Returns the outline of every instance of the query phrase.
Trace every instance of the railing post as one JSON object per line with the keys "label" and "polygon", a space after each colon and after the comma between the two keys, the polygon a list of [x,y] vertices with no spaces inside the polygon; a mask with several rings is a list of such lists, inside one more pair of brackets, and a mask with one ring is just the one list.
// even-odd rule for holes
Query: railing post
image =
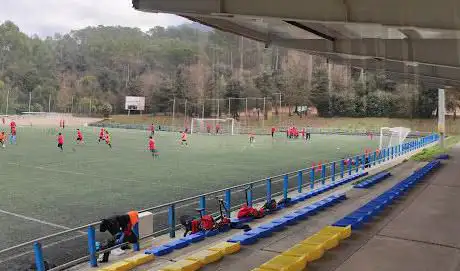
{"label": "railing post", "polygon": [[42,248],[41,244],[39,242],[35,242],[33,246],[34,250],[35,258],[35,262],[36,270],[39,271],[45,271],[45,267],[44,262]]}
{"label": "railing post", "polygon": [[297,178],[298,182],[298,193],[301,193],[302,192],[303,180],[303,172],[304,171],[300,170],[299,169]]}
{"label": "railing post", "polygon": [[352,160],[350,157],[348,160],[348,175],[351,175],[352,173]]}
{"label": "railing post", "polygon": [[323,186],[325,184],[326,174],[326,166],[324,163],[321,168],[321,182]]}
{"label": "railing post", "polygon": [[200,196],[199,201],[199,208],[202,209],[202,214],[205,215],[206,211],[206,200],[205,196]]}
{"label": "railing post", "polygon": [[226,213],[227,211],[227,217],[230,217],[231,213],[231,190],[229,189],[228,188],[225,192],[224,199],[224,203],[227,210]]}
{"label": "railing post", "polygon": [[268,179],[267,177],[266,184],[266,202],[269,203],[270,203],[271,199],[272,191],[272,184],[270,176]]}
{"label": "railing post", "polygon": [[96,245],[95,230],[95,229],[93,225],[89,226],[87,231],[88,235],[88,248],[90,264],[91,267],[97,267]]}
{"label": "railing post", "polygon": [[139,241],[140,243],[139,228],[139,222],[135,224],[134,223],[133,230],[134,233],[137,237],[137,242],[133,244],[133,251],[140,251],[140,245]]}
{"label": "railing post", "polygon": [[355,168],[356,174],[359,170],[359,158],[358,154],[355,158]]}
{"label": "railing post", "polygon": [[285,174],[283,180],[283,197],[285,201],[285,203],[288,197],[288,182],[289,178],[288,174]]}
{"label": "railing post", "polygon": [[340,174],[341,180],[344,176],[344,159],[342,159],[340,165]]}
{"label": "railing post", "polygon": [[253,203],[253,198],[252,200],[253,196],[252,194],[253,190],[252,192],[253,186],[253,184],[251,184],[250,183],[249,188],[247,191],[248,206],[251,207],[252,207]]}
{"label": "railing post", "polygon": [[335,177],[336,167],[335,169],[336,165],[336,162],[334,162],[336,161],[332,162],[331,167],[331,182],[335,182]]}
{"label": "railing post", "polygon": [[315,178],[315,169],[313,166],[310,171],[310,188],[312,189],[314,188]]}
{"label": "railing post", "polygon": [[168,216],[169,234],[170,238],[175,238],[175,227],[176,229],[175,221],[176,223],[175,214],[175,204],[171,204],[169,207],[168,212]]}

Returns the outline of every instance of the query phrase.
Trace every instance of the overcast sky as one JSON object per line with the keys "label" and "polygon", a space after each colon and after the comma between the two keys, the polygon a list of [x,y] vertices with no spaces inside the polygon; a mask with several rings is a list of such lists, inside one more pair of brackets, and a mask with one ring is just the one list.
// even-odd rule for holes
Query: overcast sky
{"label": "overcast sky", "polygon": [[72,29],[76,29],[83,28],[87,26],[108,25],[114,26],[117,25],[133,27],[140,27],[143,31],[158,25],[162,26],[179,25],[189,21],[177,16],[166,14],[144,13],[133,10],[131,0],[0,0],[0,23],[6,20],[10,20],[19,26],[22,31],[30,35],[37,34],[42,37],[52,35],[57,32],[62,33],[67,32]]}

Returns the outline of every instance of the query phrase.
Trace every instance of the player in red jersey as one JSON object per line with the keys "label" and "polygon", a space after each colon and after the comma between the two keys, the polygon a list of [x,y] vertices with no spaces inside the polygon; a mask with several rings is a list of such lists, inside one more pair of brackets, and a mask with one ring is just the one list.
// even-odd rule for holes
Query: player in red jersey
{"label": "player in red jersey", "polygon": [[149,137],[148,148],[149,150],[152,154],[153,159],[155,159],[159,155],[157,150],[156,148],[155,139],[154,141],[153,136],[151,136]]}
{"label": "player in red jersey", "polygon": [[187,138],[187,134],[184,130],[181,134],[181,145],[188,145]]}
{"label": "player in red jersey", "polygon": [[152,123],[149,128],[150,134],[152,136],[154,136],[155,132],[155,125]]}
{"label": "player in red jersey", "polygon": [[105,134],[105,132],[104,128],[101,128],[99,133],[99,137],[98,142],[100,142],[100,141],[105,139],[104,132]]}
{"label": "player in red jersey", "polygon": [[16,144],[16,127],[12,127],[14,128],[11,128],[10,139],[9,137],[10,141],[10,144]]}
{"label": "player in red jersey", "polygon": [[62,149],[61,150],[62,153],[63,149],[64,141],[64,137],[61,132],[60,134],[59,132],[57,140],[58,144],[58,148]]}
{"label": "player in red jersey", "polygon": [[81,133],[80,129],[77,129],[77,139],[76,137],[77,144],[85,143],[84,142],[82,132]]}
{"label": "player in red jersey", "polygon": [[273,139],[275,133],[276,129],[277,128],[273,127],[271,129],[271,135]]}

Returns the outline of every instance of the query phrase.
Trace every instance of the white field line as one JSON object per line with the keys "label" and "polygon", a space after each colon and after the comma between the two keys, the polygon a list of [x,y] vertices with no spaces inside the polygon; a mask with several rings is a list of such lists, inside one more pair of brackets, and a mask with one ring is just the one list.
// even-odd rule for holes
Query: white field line
{"label": "white field line", "polygon": [[8,211],[0,209],[0,213],[1,213],[13,216],[27,220],[39,223],[61,229],[68,230],[72,228],[69,228],[69,227],[53,223],[31,217]]}

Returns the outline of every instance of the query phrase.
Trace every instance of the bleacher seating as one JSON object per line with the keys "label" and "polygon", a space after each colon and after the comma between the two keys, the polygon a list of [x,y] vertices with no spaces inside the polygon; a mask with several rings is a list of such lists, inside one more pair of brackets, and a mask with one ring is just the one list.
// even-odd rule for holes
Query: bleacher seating
{"label": "bleacher seating", "polygon": [[308,263],[316,260],[322,257],[325,251],[332,249],[340,244],[340,241],[350,237],[352,230],[360,228],[362,224],[368,222],[396,199],[402,196],[408,190],[419,182],[430,172],[434,169],[440,166],[439,160],[435,160],[415,172],[404,180],[395,185],[380,195],[333,224],[322,229],[316,233],[285,251],[280,255],[276,256],[252,271],[268,271],[279,270],[300,271],[305,269]]}
{"label": "bleacher seating", "polygon": [[354,188],[367,188],[371,187],[389,177],[390,176],[391,176],[390,172],[381,172],[363,181],[358,183],[359,184],[354,185]]}
{"label": "bleacher seating", "polygon": [[333,226],[347,227],[351,225],[352,229],[359,229],[363,224],[368,222],[396,199],[402,196],[407,190],[411,188],[423,179],[424,176],[440,165],[440,160],[434,160],[415,172],[404,180],[389,189],[363,206],[334,223]]}
{"label": "bleacher seating", "polygon": [[250,245],[256,242],[260,238],[264,238],[269,236],[273,233],[282,230],[294,220],[301,220],[305,219],[310,215],[315,214],[321,210],[328,208],[346,199],[345,193],[338,195],[332,195],[326,198],[301,209],[293,212],[289,214],[282,217],[263,224],[256,228],[250,231],[240,234],[231,237],[227,242],[238,243],[242,245]]}
{"label": "bleacher seating", "polygon": [[[239,241],[243,245],[247,245],[252,243],[262,236],[269,236],[273,231],[280,230],[286,225],[291,225],[295,223],[299,220],[315,214],[319,211],[332,205],[344,199],[346,195],[341,195],[339,198],[329,197],[321,201],[285,216],[281,220],[272,222],[272,225],[265,225],[249,231],[245,236],[236,237],[235,241]],[[200,242],[206,238],[221,233],[218,231],[209,231],[207,232],[201,232],[189,235],[183,238],[177,240],[173,240],[166,244],[145,250],[145,254],[151,254],[157,256],[162,256],[170,253],[174,250],[180,249],[185,247],[192,243]],[[337,187],[351,182],[368,174],[367,172],[362,172],[350,175],[342,179],[320,187],[314,190],[299,195],[291,199],[292,205],[296,204],[331,190]],[[231,218],[231,223],[234,225],[247,223],[253,220],[253,218]],[[255,237],[251,238],[252,233],[257,233]]]}

